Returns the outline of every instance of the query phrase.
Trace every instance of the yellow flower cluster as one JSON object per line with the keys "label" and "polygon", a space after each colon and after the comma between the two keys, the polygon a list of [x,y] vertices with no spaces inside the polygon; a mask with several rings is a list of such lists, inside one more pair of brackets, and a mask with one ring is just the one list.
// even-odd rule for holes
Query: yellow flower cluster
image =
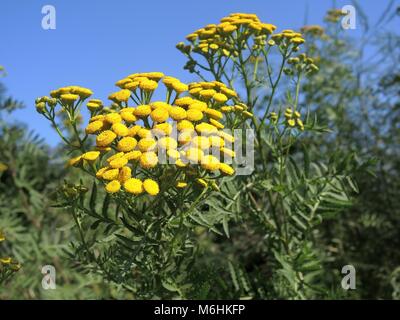
{"label": "yellow flower cluster", "polygon": [[316,25],[305,25],[307,26],[303,26],[300,30],[303,34],[308,35],[316,36],[317,37],[322,37],[320,36],[324,35],[324,29],[322,26]]}
{"label": "yellow flower cluster", "polygon": [[292,68],[285,68],[284,70],[285,74],[289,75],[293,75],[295,73],[299,73],[304,72],[308,74],[318,71],[319,69],[314,63],[314,59],[310,57],[309,57],[304,53],[300,53],[297,57],[293,57],[289,58],[287,62],[291,67]]}
{"label": "yellow flower cluster", "polygon": [[303,35],[292,30],[285,30],[280,33],[272,34],[276,29],[275,25],[261,22],[256,14],[234,13],[221,19],[219,24],[210,24],[190,34],[185,38],[191,43],[187,46],[182,42],[177,45],[177,48],[185,54],[190,54],[191,51],[205,55],[213,55],[217,54],[229,57],[233,56],[237,56],[240,50],[245,49],[250,45],[252,50],[259,50],[265,47],[267,43],[271,46],[276,44],[287,46],[291,46],[293,51],[297,51],[299,45],[305,42]]}
{"label": "yellow flower cluster", "polygon": [[78,86],[66,86],[68,87],[64,87],[51,91],[49,95],[53,98],[59,99],[68,103],[72,101],[75,101],[81,99],[83,100],[91,96],[94,93],[89,89]]}
{"label": "yellow flower cluster", "polygon": [[273,40],[274,44],[281,45],[288,47],[292,44],[292,49],[293,51],[297,51],[299,47],[299,45],[303,44],[305,41],[301,33],[293,31],[294,30],[286,29],[288,30],[283,30],[282,32],[274,34],[271,36],[271,40]]}
{"label": "yellow flower cluster", "polygon": [[335,23],[339,21],[341,17],[342,17],[347,14],[343,13],[341,9],[329,9],[325,17],[325,21]]}
{"label": "yellow flower cluster", "polygon": [[284,113],[287,123],[287,125],[290,127],[295,127],[297,126],[302,132],[304,129],[304,125],[301,119],[300,118],[301,116],[299,112],[298,111],[294,111],[290,108],[287,108],[285,111],[285,115]]}
{"label": "yellow flower cluster", "polygon": [[39,113],[46,114],[55,107],[58,103],[65,108],[71,108],[73,109],[76,104],[83,101],[92,95],[94,93],[89,89],[78,86],[67,86],[51,91],[50,93],[50,97],[46,96],[40,97],[35,100],[36,109]]}
{"label": "yellow flower cluster", "polygon": [[[231,159],[236,155],[231,147],[235,137],[222,130],[224,114],[238,107],[247,112],[241,105],[227,105],[237,97],[237,93],[220,82],[200,82],[187,85],[172,77],[165,76],[161,73],[154,72],[131,75],[117,82],[121,90],[111,95],[110,99],[120,106],[114,110],[103,109],[92,116],[85,130],[88,135],[96,135],[96,148],[70,160],[70,165],[79,166],[86,164],[97,167],[96,177],[106,183],[106,191],[110,193],[119,192],[122,188],[128,193],[136,195],[146,192],[151,195],[157,195],[160,191],[158,183],[151,179],[142,180],[138,178],[141,172],[146,176],[154,176],[163,158],[180,173],[176,184],[176,188],[184,188],[190,182],[219,170],[220,174],[233,175],[234,169],[219,159]],[[175,99],[170,101],[171,94],[167,94],[167,101],[150,101],[146,104],[128,106],[129,99],[135,97],[136,88],[153,91],[160,81],[164,84],[168,92],[176,91]]]}
{"label": "yellow flower cluster", "polygon": [[210,24],[188,35],[186,39],[191,42],[191,45],[185,47],[184,43],[178,43],[177,48],[187,53],[192,50],[199,53],[212,55],[217,52],[226,56],[235,56],[238,54],[238,50],[236,42],[236,34],[241,33],[241,42],[246,42],[246,39],[253,37],[255,45],[260,45],[277,28],[274,25],[261,22],[255,14],[233,13],[226,17],[222,18],[219,24]]}
{"label": "yellow flower cluster", "polygon": [[223,114],[234,112],[245,118],[249,118],[253,117],[253,114],[247,110],[247,105],[240,103],[231,106],[224,104],[230,100],[238,97],[236,91],[227,87],[224,83],[216,81],[211,82],[194,82],[189,85],[189,91],[190,95],[203,102],[210,104],[210,108],[203,110],[200,106],[196,105],[192,106],[195,108],[200,108],[200,111],[204,111],[209,117],[210,122],[219,129],[223,129],[224,125],[217,121],[223,118]]}
{"label": "yellow flower cluster", "polygon": [[[172,77],[164,76],[164,74],[160,72],[149,72],[147,73],[138,73],[132,74],[116,82],[116,86],[120,87],[122,90],[112,93],[109,97],[109,99],[118,104],[127,103],[132,94],[138,98],[140,97],[144,97],[144,101],[141,101],[147,103],[151,96],[154,91],[158,88],[159,82],[161,79],[164,84],[170,92],[174,91],[178,95],[184,92],[188,89],[187,85],[183,83],[178,79]],[[141,93],[137,92],[141,90]]]}
{"label": "yellow flower cluster", "polygon": [[[0,257],[0,273],[3,269],[4,268],[9,268],[13,271],[18,271],[21,267],[19,263],[10,257]],[[0,230],[0,242],[2,242],[6,239],[3,233]]]}

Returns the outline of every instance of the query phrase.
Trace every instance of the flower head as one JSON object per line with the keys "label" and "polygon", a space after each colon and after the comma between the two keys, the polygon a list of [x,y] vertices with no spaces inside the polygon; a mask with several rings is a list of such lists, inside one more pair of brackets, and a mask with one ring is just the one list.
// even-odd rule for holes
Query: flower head
{"label": "flower head", "polygon": [[[235,155],[230,147],[234,141],[233,136],[222,131],[226,111],[237,112],[235,106],[236,92],[221,82],[199,82],[184,84],[179,79],[155,72],[132,74],[120,80],[115,84],[122,89],[108,96],[114,103],[111,108],[104,107],[99,99],[90,99],[87,105],[91,113],[91,117],[84,131],[89,135],[95,135],[96,146],[69,161],[70,165],[87,169],[86,163],[89,162],[96,169],[95,176],[104,183],[105,189],[110,194],[125,192],[132,195],[146,194],[154,197],[161,192],[159,184],[173,182],[161,173],[159,182],[148,177],[157,177],[167,163],[169,169],[175,170],[180,182],[176,187],[180,189],[188,185],[188,179],[199,179],[207,185],[208,174],[218,170],[225,175],[231,175],[235,172],[232,167],[224,165],[216,156]],[[65,101],[76,101],[85,96],[85,91],[65,86],[50,94],[60,100],[63,95]],[[153,91],[159,89],[158,82],[165,84],[167,94],[166,101],[151,101]],[[199,36],[205,38],[217,33],[217,26],[208,26],[206,31]],[[41,97],[36,103],[46,103],[50,98]],[[128,101],[132,97],[137,105],[128,105]],[[246,111],[246,107],[242,104],[240,113]],[[134,100],[140,97],[140,101]]]}

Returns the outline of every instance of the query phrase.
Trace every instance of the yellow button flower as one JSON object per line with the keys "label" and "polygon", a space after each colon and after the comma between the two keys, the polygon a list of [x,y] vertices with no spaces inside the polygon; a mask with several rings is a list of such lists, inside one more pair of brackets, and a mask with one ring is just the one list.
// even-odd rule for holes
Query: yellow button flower
{"label": "yellow button flower", "polygon": [[122,89],[124,89],[125,85],[128,83],[132,82],[132,79],[128,78],[123,78],[125,79],[122,79],[116,82],[116,83],[114,84]]}
{"label": "yellow button flower", "polygon": [[118,178],[119,173],[119,169],[109,169],[105,171],[104,171],[102,175],[102,178],[105,180],[114,180]]}
{"label": "yellow button flower", "polygon": [[143,185],[142,181],[136,178],[129,178],[124,184],[124,189],[129,193],[131,193],[137,195],[142,193],[143,191]]}
{"label": "yellow button flower", "polygon": [[234,151],[228,148],[224,147],[223,146],[220,150],[226,157],[231,158],[235,158],[236,155]]}
{"label": "yellow button flower", "polygon": [[187,40],[192,41],[196,40],[198,37],[198,35],[194,33],[187,35],[186,38]]}
{"label": "yellow button flower", "polygon": [[105,116],[105,121],[106,121],[111,124],[120,123],[122,121],[122,117],[117,113],[110,113]]}
{"label": "yellow button flower", "polygon": [[107,161],[109,164],[112,160],[116,160],[115,159],[123,157],[126,154],[123,152],[119,152],[117,153],[116,153],[108,158]]}
{"label": "yellow button flower", "polygon": [[196,88],[190,89],[189,92],[191,95],[197,96],[200,92],[202,90],[204,90],[200,87],[198,87]]}
{"label": "yellow button flower", "polygon": [[234,143],[235,139],[234,137],[226,132],[222,131],[218,131],[217,134],[219,136],[230,143]]}
{"label": "yellow button flower", "polygon": [[120,157],[120,158],[113,159],[113,160],[109,162],[110,167],[115,168],[121,168],[127,164],[128,160],[124,157]]}
{"label": "yellow button flower", "polygon": [[209,119],[210,123],[214,126],[219,129],[224,129],[224,125],[218,121],[214,119]]}
{"label": "yellow button flower", "polygon": [[247,111],[243,111],[243,115],[249,118],[252,118],[253,116],[253,114],[251,112]]}
{"label": "yellow button flower", "polygon": [[208,137],[202,136],[197,136],[192,139],[191,144],[193,147],[201,149],[208,149],[210,146],[210,141]]}
{"label": "yellow button flower", "polygon": [[125,166],[121,168],[119,172],[118,180],[120,183],[124,183],[126,181],[131,178],[131,168],[127,166]]}
{"label": "yellow button flower", "polygon": [[180,152],[175,149],[169,149],[168,151],[167,149],[167,154],[170,158],[175,159],[175,160],[180,158]]}
{"label": "yellow button flower", "polygon": [[204,89],[206,90],[202,90],[199,92],[200,96],[207,100],[211,99],[217,92],[213,89]]}
{"label": "yellow button flower", "polygon": [[74,93],[79,95],[81,99],[85,99],[91,96],[93,93],[90,89],[81,87],[75,87],[73,91]]}
{"label": "yellow button flower", "polygon": [[153,196],[157,195],[158,194],[160,190],[159,191],[159,186],[157,182],[151,179],[145,179],[143,183],[144,190],[149,194]]}
{"label": "yellow button flower", "polygon": [[177,92],[177,93],[181,93],[186,91],[188,90],[188,86],[186,84],[176,81],[177,82],[173,82],[171,86],[173,87],[171,88]]}
{"label": "yellow button flower", "polygon": [[44,102],[40,102],[36,104],[36,111],[39,113],[45,113],[46,109],[46,103]]}
{"label": "yellow button flower", "polygon": [[91,102],[89,101],[86,106],[87,106],[88,109],[93,112],[94,111],[98,110],[102,108],[102,105],[97,103]]}
{"label": "yellow button flower", "polygon": [[201,111],[205,111],[207,108],[207,104],[205,102],[199,101],[196,100],[196,101],[188,106],[188,109],[195,109]]}
{"label": "yellow button flower", "polygon": [[177,147],[177,141],[174,139],[170,137],[164,137],[160,139],[159,139],[157,143],[160,148],[168,150],[169,149],[176,149]]}
{"label": "yellow button flower", "polygon": [[169,135],[172,133],[173,129],[172,125],[169,123],[159,123],[161,124],[157,124],[153,127],[152,132],[154,132],[155,135]]}
{"label": "yellow button flower", "polygon": [[193,147],[186,150],[186,158],[192,163],[199,163],[202,159],[204,155],[204,152],[200,149]]}
{"label": "yellow button flower", "polygon": [[196,178],[196,182],[205,188],[209,187],[208,186],[208,183],[203,179],[202,178],[198,178],[197,180]]}
{"label": "yellow button flower", "polygon": [[212,171],[218,170],[220,166],[220,164],[219,160],[215,157],[211,155],[207,155],[201,158],[201,165],[204,169]]}
{"label": "yellow button flower", "polygon": [[117,145],[117,149],[118,151],[127,152],[131,151],[135,148],[137,144],[137,140],[135,138],[131,137],[125,137],[120,140]]}
{"label": "yellow button flower", "polygon": [[213,147],[217,147],[219,148],[224,147],[225,143],[225,142],[221,137],[215,136],[210,136],[209,139],[210,145]]}
{"label": "yellow button flower", "polygon": [[182,120],[186,118],[186,110],[181,107],[173,107],[169,110],[169,114],[172,119],[177,120],[177,121]]}
{"label": "yellow button flower", "polygon": [[296,122],[300,129],[300,130],[304,130],[304,125],[301,119],[296,119]]}
{"label": "yellow button flower", "polygon": [[79,157],[75,157],[71,159],[68,161],[68,165],[73,166],[74,166],[74,167],[79,165],[81,163],[82,157],[83,156],[77,156]]}
{"label": "yellow button flower", "polygon": [[138,150],[133,150],[135,151],[131,151],[125,154],[124,156],[128,161],[133,160],[138,160],[142,154],[142,152]]}
{"label": "yellow button flower", "polygon": [[222,93],[228,97],[232,98],[233,97],[237,97],[237,93],[234,90],[227,88],[224,87],[220,89],[221,93]]}
{"label": "yellow button flower", "polygon": [[143,168],[147,169],[154,168],[158,163],[158,158],[156,153],[154,152],[143,152],[140,158],[140,164]]}
{"label": "yellow button flower", "polygon": [[117,180],[113,180],[107,184],[105,188],[107,192],[112,194],[117,192],[119,191],[121,186],[119,181]]}
{"label": "yellow button flower", "polygon": [[[126,89],[124,89],[115,93],[115,98],[113,99],[119,102],[126,102],[128,101],[131,94],[131,91]],[[111,100],[113,100],[112,98]]]}
{"label": "yellow button flower", "polygon": [[136,136],[139,131],[142,127],[139,125],[134,125],[133,127],[129,128],[128,136],[131,136],[132,137]]}
{"label": "yellow button flower", "polygon": [[225,103],[228,99],[228,98],[225,94],[219,93],[217,93],[213,95],[214,102],[215,101],[219,103]]}
{"label": "yellow button flower", "polygon": [[222,28],[222,32],[225,33],[229,34],[238,29],[237,28],[235,25],[227,25]]}
{"label": "yellow button flower", "polygon": [[137,135],[141,138],[147,138],[151,137],[152,134],[150,130],[145,128],[139,128],[138,132],[137,130]]}
{"label": "yellow button flower", "polygon": [[152,110],[150,106],[148,105],[140,105],[132,112],[137,116],[141,117],[145,117],[149,115],[151,115],[150,114]]}
{"label": "yellow button flower", "polygon": [[107,130],[105,131],[104,131],[97,136],[96,141],[97,146],[104,147],[109,145],[114,141],[117,136],[113,131]]}
{"label": "yellow button flower", "polygon": [[139,150],[143,152],[154,150],[155,146],[156,148],[157,142],[152,138],[144,138],[139,140],[138,145]]}
{"label": "yellow button flower", "polygon": [[187,129],[193,130],[194,128],[194,124],[187,120],[182,120],[180,121],[179,121],[177,125],[177,129],[180,131],[189,130]]}
{"label": "yellow button flower", "polygon": [[201,121],[199,120],[203,119],[203,114],[200,110],[194,109],[189,109],[187,112],[187,119],[191,121]]}
{"label": "yellow button flower", "polygon": [[128,135],[129,134],[129,130],[124,124],[120,123],[116,123],[112,125],[112,131],[118,135],[119,136],[124,137]]}
{"label": "yellow button flower", "polygon": [[120,111],[120,115],[123,120],[128,123],[132,123],[136,121],[137,121],[137,117],[133,114],[133,107],[131,111]]}
{"label": "yellow button flower", "polygon": [[72,94],[66,93],[68,94],[63,94],[60,96],[60,100],[64,103],[65,103],[69,104],[74,102],[80,98],[79,95],[73,94]]}
{"label": "yellow button flower", "polygon": [[176,187],[179,188],[183,188],[187,187],[188,184],[185,182],[183,182],[179,181],[178,183],[177,181]]}
{"label": "yellow button flower", "polygon": [[104,125],[103,121],[99,120],[91,122],[87,125],[87,126],[85,130],[86,133],[89,134],[94,134],[101,130],[103,130],[102,129]]}
{"label": "yellow button flower", "polygon": [[94,116],[89,119],[89,123],[92,122],[97,121],[101,121],[105,120],[105,116],[103,115],[98,115]]}
{"label": "yellow button flower", "polygon": [[156,108],[156,109],[152,111],[150,116],[154,122],[159,122],[157,123],[164,122],[168,119],[169,115],[168,111],[166,109],[162,108]]}
{"label": "yellow button flower", "polygon": [[299,37],[295,37],[291,39],[290,42],[294,44],[298,44],[296,45],[304,43],[305,41],[303,38]]}
{"label": "yellow button flower", "polygon": [[195,126],[196,131],[201,134],[210,134],[215,133],[218,131],[216,127],[211,124],[203,122]]}
{"label": "yellow button flower", "polygon": [[82,158],[85,160],[90,161],[94,161],[99,157],[100,153],[99,151],[90,151],[88,152],[87,152],[83,154],[82,153]]}
{"label": "yellow button flower", "polygon": [[188,96],[184,96],[186,97],[182,97],[175,100],[174,104],[177,106],[178,106],[182,107],[187,106],[194,102],[193,98],[192,98]]}
{"label": "yellow button flower", "polygon": [[235,171],[232,167],[225,163],[220,163],[219,170],[223,173],[227,175],[232,175],[236,172]]}
{"label": "yellow button flower", "polygon": [[103,105],[103,104],[102,100],[98,99],[91,99],[87,102],[94,103],[99,105]]}
{"label": "yellow button flower", "polygon": [[171,88],[172,90],[172,87],[173,83],[178,82],[180,82],[179,79],[173,77],[167,76],[163,78],[162,82],[164,83],[167,88]]}
{"label": "yellow button flower", "polygon": [[146,72],[146,76],[150,79],[153,80],[158,81],[165,76],[164,75],[162,72],[148,72],[147,74]]}
{"label": "yellow button flower", "polygon": [[157,82],[156,81],[147,79],[148,80],[141,81],[139,84],[139,88],[145,91],[154,91],[158,86]]}
{"label": "yellow button flower", "polygon": [[124,86],[125,89],[132,91],[136,90],[139,86],[139,82],[137,81],[133,81],[126,83]]}
{"label": "yellow button flower", "polygon": [[223,118],[223,114],[219,111],[214,109],[208,108],[203,112],[205,113],[211,118],[217,120],[219,120]]}
{"label": "yellow button flower", "polygon": [[111,168],[108,167],[102,167],[104,168],[100,168],[96,173],[96,177],[99,179],[103,178],[103,174],[108,170]]}
{"label": "yellow button flower", "polygon": [[179,143],[184,144],[189,143],[191,141],[194,134],[194,130],[192,129],[186,129],[182,131],[181,131],[178,137],[178,139]]}
{"label": "yellow button flower", "polygon": [[183,168],[187,166],[189,164],[185,162],[184,163],[181,159],[177,159],[175,163],[176,166],[180,168]]}
{"label": "yellow button flower", "polygon": [[162,108],[167,110],[168,111],[172,106],[167,103],[163,101],[154,101],[156,102],[152,102],[150,106],[152,107],[152,109]]}

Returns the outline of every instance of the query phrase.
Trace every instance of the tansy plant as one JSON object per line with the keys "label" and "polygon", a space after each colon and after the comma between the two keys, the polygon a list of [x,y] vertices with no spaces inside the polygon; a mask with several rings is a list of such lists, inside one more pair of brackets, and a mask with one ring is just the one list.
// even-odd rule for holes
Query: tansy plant
{"label": "tansy plant", "polygon": [[[316,228],[324,218],[340,211],[349,203],[349,191],[355,186],[344,166],[336,159],[320,159],[312,162],[312,156],[319,157],[309,153],[306,143],[307,136],[328,131],[319,125],[307,106],[302,103],[301,82],[313,76],[318,70],[313,58],[308,56],[302,49],[305,39],[302,33],[292,30],[277,31],[277,26],[262,22],[255,14],[235,13],[221,19],[219,23],[207,25],[186,36],[187,42],[179,42],[177,47],[188,59],[185,68],[205,80],[225,82],[238,93],[239,99],[245,102],[251,115],[251,123],[243,123],[243,127],[250,126],[255,132],[255,170],[253,174],[236,179],[239,191],[234,197],[247,205],[236,210],[242,215],[248,214],[247,224],[259,233],[263,243],[253,254],[266,257],[259,268],[267,266],[274,284],[280,283],[275,288],[265,289],[274,297],[304,298],[321,292],[315,284],[322,280],[320,253],[311,240]],[[266,279],[257,272],[246,277],[246,285],[237,285],[236,289],[242,294],[259,296],[259,283]],[[238,283],[238,275],[245,272],[240,266],[251,268],[243,260],[241,252],[237,252],[237,256],[231,266],[231,272],[234,282]],[[312,27],[312,31],[318,33],[321,28]]]}
{"label": "tansy plant", "polygon": [[[204,298],[221,291],[224,297],[272,297],[301,298],[317,296],[320,292],[322,255],[313,239],[318,226],[324,218],[340,211],[350,201],[348,185],[354,185],[345,169],[334,159],[322,159],[313,162],[305,143],[307,136],[326,131],[302,102],[301,81],[313,75],[318,69],[311,57],[300,51],[305,40],[301,33],[291,30],[276,31],[276,26],[261,22],[256,15],[236,13],[222,19],[219,24],[211,24],[188,35],[188,44],[180,43],[176,46],[188,59],[185,69],[198,75],[201,81],[186,85],[177,79],[158,72],[133,74],[116,82],[119,90],[109,96],[110,106],[92,97],[91,90],[75,86],[64,87],[36,100],[37,110],[51,122],[72,153],[69,164],[83,172],[79,183],[66,182],[59,192],[59,206],[70,211],[79,232],[80,244],[74,243],[71,257],[81,267],[101,275],[132,293],[132,297],[157,298]],[[202,253],[201,241],[212,241],[212,235],[204,236],[205,229],[222,235],[221,228],[228,238],[233,235],[259,241],[244,247],[227,242],[223,260],[221,274],[213,278],[195,259]],[[246,176],[235,176],[236,141],[231,129],[251,129],[255,134],[255,171]],[[86,104],[91,116],[83,133],[79,128],[80,108]],[[66,138],[57,122],[57,115],[62,115],[75,138]],[[250,256],[260,256],[257,266],[246,260]],[[163,87],[166,99],[153,99],[160,96]],[[230,283],[225,268],[229,267]],[[212,250],[220,250],[216,243]]]}
{"label": "tansy plant", "polygon": [[[60,191],[66,202],[62,205],[70,208],[80,234],[84,257],[95,269],[136,294],[152,296],[162,295],[161,286],[184,295],[178,284],[185,280],[183,273],[191,261],[191,257],[181,258],[197,248],[191,241],[199,216],[198,206],[214,192],[218,192],[226,177],[236,174],[232,164],[235,154],[233,147],[235,139],[231,132],[226,130],[241,126],[247,118],[252,116],[238,100],[236,92],[218,81],[185,84],[177,79],[158,72],[131,74],[115,83],[121,89],[109,95],[112,104],[107,107],[99,99],[89,99],[92,93],[89,89],[74,86],[64,87],[50,92],[50,97],[44,96],[36,99],[36,107],[39,113],[49,119],[63,140],[76,155],[68,162],[89,176],[94,178],[89,203],[85,206],[85,194],[89,188],[82,183],[76,186],[67,183]],[[88,218],[94,218],[94,229],[101,224],[105,233],[111,236],[115,243],[107,246],[98,254],[98,238],[89,239],[85,225]],[[76,144],[65,138],[56,120],[59,110],[65,114],[76,135]],[[91,116],[82,136],[75,122],[84,103]],[[210,228],[227,220],[226,216],[218,215],[205,224]],[[155,91],[165,90],[165,100],[153,100]],[[102,202],[98,201],[97,183],[104,185],[106,196],[101,192]],[[110,255],[110,251],[118,250],[118,255]],[[102,215],[96,213],[101,204]],[[111,203],[114,207],[115,213],[110,212]],[[152,287],[147,292],[141,286]]]}

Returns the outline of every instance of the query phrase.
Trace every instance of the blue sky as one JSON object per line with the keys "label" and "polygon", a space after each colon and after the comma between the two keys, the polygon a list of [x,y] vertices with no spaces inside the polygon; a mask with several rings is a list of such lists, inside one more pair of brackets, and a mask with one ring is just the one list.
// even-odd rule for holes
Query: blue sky
{"label": "blue sky", "polygon": [[[275,24],[280,29],[290,28],[295,29],[304,25],[306,13],[308,24],[321,24],[325,11],[332,7],[332,1],[323,0],[203,0],[199,1],[167,0],[130,1],[126,0],[101,1],[55,0],[2,0],[0,7],[0,62],[7,70],[7,77],[0,79],[13,97],[25,103],[26,108],[16,113],[12,119],[26,122],[53,146],[59,141],[45,119],[37,114],[34,107],[34,99],[39,96],[48,94],[50,90],[67,85],[79,85],[91,88],[97,98],[106,99],[108,93],[115,91],[114,82],[133,72],[160,71],[179,78],[183,81],[195,80],[194,76],[182,69],[186,59],[174,46],[192,31],[210,23],[217,23],[220,18],[234,12],[256,13],[263,21]],[[42,15],[41,10],[44,5],[53,5],[56,10],[56,30],[44,30],[41,26]],[[372,20],[377,19],[388,1],[365,0],[361,1],[365,12]],[[337,8],[352,2],[348,1],[336,1]]]}

